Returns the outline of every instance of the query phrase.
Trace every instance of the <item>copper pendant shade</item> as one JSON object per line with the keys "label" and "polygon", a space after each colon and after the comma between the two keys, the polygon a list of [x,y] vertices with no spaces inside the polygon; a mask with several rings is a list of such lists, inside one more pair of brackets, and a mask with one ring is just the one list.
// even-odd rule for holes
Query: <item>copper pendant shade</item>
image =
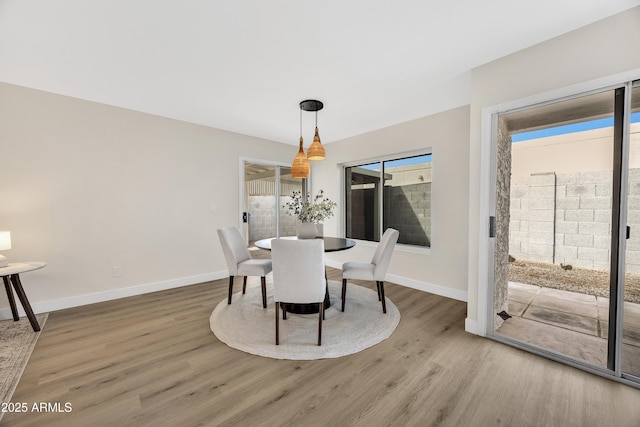
{"label": "copper pendant shade", "polygon": [[309,160],[316,161],[323,160],[327,157],[325,155],[325,150],[321,143],[317,126],[315,129],[315,133],[313,142],[309,148],[307,152],[307,156]]}
{"label": "copper pendant shade", "polygon": [[300,137],[299,150],[293,161],[291,169],[291,174],[293,178],[308,178],[310,170],[310,166],[306,156],[303,149],[303,139],[304,138]]}
{"label": "copper pendant shade", "polygon": [[[305,100],[300,103],[300,143],[299,150],[293,161],[291,169],[292,177],[295,178],[308,178],[310,170],[309,160],[317,161],[326,159],[325,150],[321,143],[317,123],[317,112],[323,108],[323,104],[321,101],[313,100]],[[308,150],[307,155],[304,153],[302,133],[302,111],[311,111],[316,113],[316,124],[313,142]]]}

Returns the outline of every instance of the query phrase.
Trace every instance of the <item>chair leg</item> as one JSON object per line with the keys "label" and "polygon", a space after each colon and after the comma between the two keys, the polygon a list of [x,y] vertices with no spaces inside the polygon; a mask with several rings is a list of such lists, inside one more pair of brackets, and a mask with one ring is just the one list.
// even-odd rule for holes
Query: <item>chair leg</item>
{"label": "chair leg", "polygon": [[242,290],[243,296],[246,292],[247,276],[243,276],[243,292]]}
{"label": "chair leg", "polygon": [[376,281],[377,292],[379,301],[381,301],[381,295],[380,286],[380,282],[378,281]]}
{"label": "chair leg", "polygon": [[343,277],[342,284],[342,297],[341,295],[342,301],[342,311],[343,313],[345,309],[346,295],[347,279],[344,279]]}
{"label": "chair leg", "polygon": [[267,308],[266,286],[266,280],[265,276],[261,276],[261,282],[262,294],[263,308]]}
{"label": "chair leg", "polygon": [[228,299],[228,304],[231,304],[232,300],[233,288],[234,280],[234,276],[229,276],[229,280]]}
{"label": "chair leg", "polygon": [[279,345],[279,303],[275,301],[275,341],[276,345]]}
{"label": "chair leg", "polygon": [[322,302],[320,303],[319,304],[319,320],[318,339],[318,346],[321,346],[322,332],[322,324],[324,309],[324,303]]}
{"label": "chair leg", "polygon": [[287,305],[285,304],[281,304],[281,306],[283,313],[283,320],[286,320],[287,318],[287,310],[286,312]]}
{"label": "chair leg", "polygon": [[378,281],[378,286],[380,293],[382,304],[383,309],[383,313],[387,314],[386,313],[386,304],[384,292],[384,282],[382,281]]}

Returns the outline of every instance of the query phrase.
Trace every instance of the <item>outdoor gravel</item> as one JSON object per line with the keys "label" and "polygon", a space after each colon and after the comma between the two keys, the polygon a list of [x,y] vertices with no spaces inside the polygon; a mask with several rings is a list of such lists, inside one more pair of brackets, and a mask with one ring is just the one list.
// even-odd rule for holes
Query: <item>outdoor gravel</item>
{"label": "outdoor gravel", "polygon": [[[573,267],[567,270],[558,265],[534,262],[522,260],[516,260],[509,263],[509,280],[522,283],[598,296],[609,298],[609,271],[592,270]],[[625,274],[625,301],[636,303],[640,303],[640,275],[634,274]]]}

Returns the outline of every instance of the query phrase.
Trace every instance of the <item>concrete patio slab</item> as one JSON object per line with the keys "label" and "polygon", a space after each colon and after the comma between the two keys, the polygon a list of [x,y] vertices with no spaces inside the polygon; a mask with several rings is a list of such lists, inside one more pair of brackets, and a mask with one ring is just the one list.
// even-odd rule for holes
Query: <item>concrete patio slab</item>
{"label": "concrete patio slab", "polygon": [[601,366],[606,366],[607,354],[607,340],[592,335],[588,335],[552,325],[533,320],[518,317],[514,317],[504,322],[497,332],[506,336],[547,349],[571,356]]}
{"label": "concrete patio slab", "polygon": [[[623,327],[623,343],[640,348],[640,328],[636,328],[625,324]],[[600,335],[603,338],[608,338],[608,321],[600,321],[601,328]]]}
{"label": "concrete patio slab", "polygon": [[528,319],[583,333],[598,337],[598,320],[594,317],[589,317],[557,310],[531,305],[522,317]]}
{"label": "concrete patio slab", "polygon": [[509,300],[516,301],[525,304],[530,304],[533,299],[539,293],[541,288],[538,286],[515,282],[509,282],[508,293]]}
{"label": "concrete patio slab", "polygon": [[622,349],[622,371],[624,372],[631,373],[637,376],[640,376],[640,347],[623,344]]}
{"label": "concrete patio slab", "polygon": [[590,317],[594,319],[598,319],[598,304],[595,296],[560,290],[546,288],[542,288],[530,305],[533,305],[567,313],[577,314],[581,316]]}
{"label": "concrete patio slab", "polygon": [[511,316],[515,316],[522,317],[525,311],[529,306],[526,304],[516,301],[509,299],[508,302],[508,312]]}
{"label": "concrete patio slab", "polygon": [[[605,298],[520,283],[509,282],[508,312],[513,317],[505,321],[497,331],[500,334],[602,366],[606,366],[607,348],[609,299]],[[625,302],[622,354],[622,371],[632,373],[640,373],[640,304]]]}
{"label": "concrete patio slab", "polygon": [[[631,325],[629,326],[640,328],[640,304],[637,304],[629,302],[624,302],[624,311],[623,320],[624,324]],[[600,319],[608,322],[609,298],[599,297],[597,299]]]}

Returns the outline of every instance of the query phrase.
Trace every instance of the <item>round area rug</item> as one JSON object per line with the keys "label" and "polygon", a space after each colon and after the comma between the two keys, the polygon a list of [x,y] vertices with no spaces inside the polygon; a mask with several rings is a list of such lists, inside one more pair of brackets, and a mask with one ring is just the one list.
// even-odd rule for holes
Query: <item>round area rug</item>
{"label": "round area rug", "polygon": [[246,295],[239,292],[233,295],[232,304],[228,306],[226,298],[219,303],[213,311],[210,318],[210,327],[218,339],[233,348],[256,355],[279,359],[308,360],[339,357],[356,353],[377,344],[390,336],[400,322],[400,314],[398,309],[387,297],[386,301],[387,313],[382,313],[382,306],[375,291],[350,283],[347,289],[347,301],[344,314],[341,310],[341,283],[329,280],[329,290],[331,305],[325,312],[322,329],[322,346],[317,346],[318,314],[301,315],[287,312],[287,320],[280,319],[280,345],[275,346],[275,306],[270,285],[267,282],[267,309],[262,308],[262,300],[260,286],[256,284],[248,285]]}

